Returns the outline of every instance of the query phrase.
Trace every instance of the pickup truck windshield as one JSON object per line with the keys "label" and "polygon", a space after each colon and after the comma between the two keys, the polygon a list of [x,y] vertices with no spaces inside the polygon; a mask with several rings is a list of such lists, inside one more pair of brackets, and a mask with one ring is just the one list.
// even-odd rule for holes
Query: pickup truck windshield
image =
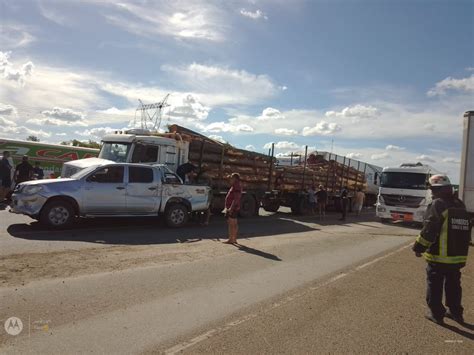
{"label": "pickup truck windshield", "polygon": [[113,142],[104,142],[101,149],[99,154],[99,158],[109,160],[116,162],[126,162],[129,152],[131,148],[131,143]]}
{"label": "pickup truck windshield", "polygon": [[380,186],[388,188],[407,189],[427,189],[427,184],[428,178],[427,174],[417,173],[395,172],[387,172],[382,174]]}

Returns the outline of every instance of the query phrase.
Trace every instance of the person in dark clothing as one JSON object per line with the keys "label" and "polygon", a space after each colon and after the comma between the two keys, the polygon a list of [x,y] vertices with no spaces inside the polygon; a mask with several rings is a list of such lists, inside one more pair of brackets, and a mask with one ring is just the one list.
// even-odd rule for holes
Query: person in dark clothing
{"label": "person in dark clothing", "polygon": [[319,185],[319,189],[316,193],[316,196],[319,209],[319,213],[320,219],[324,219],[326,215],[326,208],[328,197],[327,191],[325,189],[323,185]]}
{"label": "person in dark clothing", "polygon": [[226,196],[225,201],[225,213],[228,223],[228,227],[229,239],[223,243],[230,244],[236,244],[238,235],[238,223],[237,219],[240,208],[242,193],[242,188],[240,180],[240,175],[237,173],[233,173],[231,176],[231,186]]}
{"label": "person in dark clothing", "polygon": [[35,167],[33,169],[33,173],[36,177],[39,180],[44,178],[44,172],[40,165],[40,162],[35,162]]}
{"label": "person in dark clothing", "polygon": [[342,215],[340,219],[340,220],[344,221],[346,218],[348,203],[348,192],[347,187],[343,187],[340,198],[341,200],[341,211]]}
{"label": "person in dark clothing", "polygon": [[177,169],[176,174],[180,177],[183,182],[184,183],[189,182],[190,178],[190,175],[196,171],[196,168],[192,163],[188,162],[187,163],[181,164]]}
{"label": "person in dark clothing", "polygon": [[[467,259],[471,230],[470,218],[462,201],[454,197],[452,186],[446,175],[433,175],[429,181],[433,197],[433,201],[428,207],[425,213],[423,227],[413,246],[413,250],[418,258],[423,256],[427,262],[427,282],[426,301],[430,311],[426,316],[427,319],[440,325],[444,324],[444,317],[450,318],[461,324],[464,324],[462,301],[461,274],[460,269],[464,267]],[[446,305],[449,309],[447,313],[442,301],[444,288]]]}
{"label": "person in dark clothing", "polygon": [[12,183],[11,176],[12,167],[9,161],[10,155],[10,151],[4,151],[2,159],[0,163],[0,178],[1,182],[0,189],[0,202],[7,198],[10,192]]}
{"label": "person in dark clothing", "polygon": [[22,161],[22,163],[21,163],[16,166],[15,175],[15,180],[16,184],[27,181],[31,180],[33,175],[33,169],[32,165],[28,162],[28,156],[23,156]]}

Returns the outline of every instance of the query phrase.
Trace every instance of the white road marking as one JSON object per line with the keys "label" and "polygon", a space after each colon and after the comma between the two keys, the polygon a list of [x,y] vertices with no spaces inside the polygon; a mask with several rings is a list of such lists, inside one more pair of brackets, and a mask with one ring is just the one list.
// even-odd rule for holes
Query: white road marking
{"label": "white road marking", "polygon": [[304,296],[310,292],[327,286],[341,279],[366,267],[374,264],[382,260],[400,252],[405,249],[406,249],[412,245],[411,243],[396,250],[354,268],[345,273],[341,273],[318,285],[308,288],[307,290],[292,296],[289,296],[280,302],[276,302],[266,309],[260,312],[247,315],[234,321],[230,322],[223,326],[212,329],[187,341],[178,344],[164,351],[164,354],[171,355],[179,353],[201,342],[226,331],[233,327],[255,318],[262,314],[266,314],[273,310],[289,303]]}
{"label": "white road marking", "polygon": [[387,254],[383,256],[377,258],[368,262],[357,267],[356,268],[355,270],[360,270],[377,262],[393,255],[405,249],[406,249],[412,245],[412,243],[409,244],[404,246],[398,249],[393,252]]}

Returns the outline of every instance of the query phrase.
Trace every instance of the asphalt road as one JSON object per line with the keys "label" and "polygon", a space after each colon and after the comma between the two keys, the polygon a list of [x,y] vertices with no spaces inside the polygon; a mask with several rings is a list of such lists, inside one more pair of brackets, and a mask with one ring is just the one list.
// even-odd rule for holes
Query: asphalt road
{"label": "asphalt road", "polygon": [[[404,226],[379,224],[368,213],[359,219],[351,217],[342,225],[332,215],[322,224],[313,217],[295,218],[285,212],[241,221],[242,236],[237,247],[219,243],[225,236],[225,221],[218,216],[207,229],[194,225],[178,230],[166,229],[155,219],[107,219],[82,222],[68,231],[48,232],[27,218],[0,211],[0,322],[14,316],[23,320],[23,331],[16,337],[0,331],[0,353],[135,353],[186,352],[241,353],[277,352],[284,353],[378,351],[383,344],[393,344],[383,337],[361,341],[366,347],[356,347],[347,335],[359,329],[373,329],[375,320],[405,313],[416,314],[412,309],[423,310],[423,302],[419,298],[424,286],[417,283],[423,276],[423,262],[408,257],[406,249],[399,251],[411,242],[418,230]],[[410,296],[408,305],[401,296],[397,313],[391,313],[384,300],[403,295],[408,291]],[[334,338],[318,349],[314,335],[323,330],[325,335]],[[362,313],[364,327],[346,323],[348,317],[358,318]],[[425,322],[420,318],[419,322],[398,324],[409,329]],[[400,260],[398,253],[407,259],[399,265],[390,265],[388,260]],[[394,337],[400,340],[408,331],[397,331]],[[406,279],[416,286],[412,290],[403,286]],[[468,341],[455,343],[463,351]],[[367,307],[367,302],[372,299],[377,308]],[[473,314],[468,307],[466,315]],[[346,287],[343,292],[336,287]]]}

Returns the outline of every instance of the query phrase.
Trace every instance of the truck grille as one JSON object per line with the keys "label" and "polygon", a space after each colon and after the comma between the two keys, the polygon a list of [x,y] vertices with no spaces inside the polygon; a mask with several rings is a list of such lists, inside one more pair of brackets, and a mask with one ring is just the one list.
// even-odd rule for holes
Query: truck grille
{"label": "truck grille", "polygon": [[386,205],[391,206],[396,206],[414,208],[418,208],[423,200],[424,200],[424,197],[409,196],[401,195],[392,195],[382,194],[382,196],[384,200]]}

